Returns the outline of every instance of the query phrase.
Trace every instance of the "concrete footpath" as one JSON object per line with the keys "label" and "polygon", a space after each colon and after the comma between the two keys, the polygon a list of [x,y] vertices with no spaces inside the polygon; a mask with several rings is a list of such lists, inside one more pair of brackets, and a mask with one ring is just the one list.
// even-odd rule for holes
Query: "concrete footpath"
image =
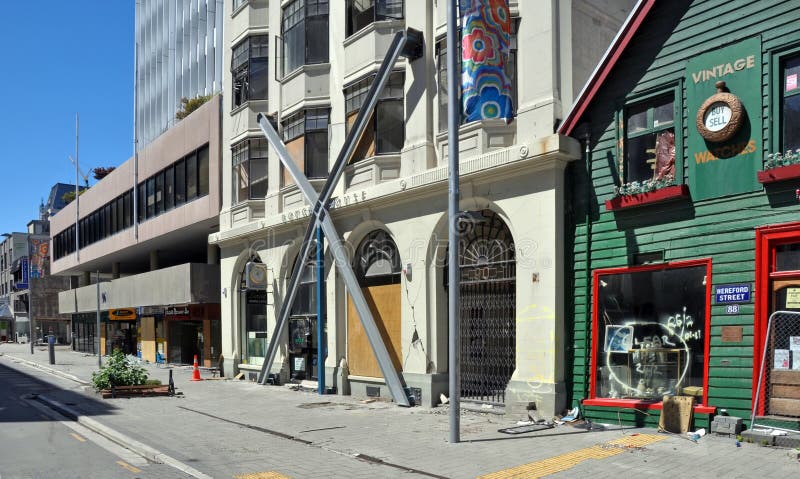
{"label": "concrete footpath", "polygon": [[[738,448],[734,438],[705,436],[696,443],[676,435],[660,434],[651,429],[622,428],[618,425],[593,425],[592,429],[565,426],[513,435],[497,431],[514,425],[519,418],[468,412],[462,413],[461,444],[448,444],[448,409],[401,408],[387,402],[369,402],[346,396],[320,396],[314,392],[292,390],[284,386],[261,386],[247,381],[217,380],[190,382],[191,367],[173,367],[175,385],[182,396],[103,400],[87,385],[97,366],[97,357],[61,349],[56,352],[56,365],[49,365],[46,348],[37,348],[32,356],[27,345],[0,343],[0,363],[40,377],[46,375],[55,386],[43,400],[67,408],[69,414],[87,419],[106,435],[151,460],[168,463],[194,477],[234,478],[377,477],[497,478],[564,477],[611,477],[684,475],[702,477],[800,477],[800,468],[795,451],[743,444]],[[170,368],[144,364],[150,376],[166,382]]]}

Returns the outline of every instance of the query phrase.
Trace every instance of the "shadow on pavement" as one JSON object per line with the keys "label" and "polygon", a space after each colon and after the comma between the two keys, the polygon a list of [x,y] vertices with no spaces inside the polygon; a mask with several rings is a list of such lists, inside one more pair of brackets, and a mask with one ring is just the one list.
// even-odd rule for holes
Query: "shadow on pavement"
{"label": "shadow on pavement", "polygon": [[13,413],[12,402],[25,398],[33,399],[37,396],[45,396],[77,410],[82,414],[89,416],[97,416],[113,414],[116,408],[94,396],[94,392],[90,389],[85,392],[82,386],[74,385],[76,389],[71,390],[49,381],[41,379],[35,375],[34,370],[26,371],[27,366],[12,367],[0,361],[0,423],[8,423],[38,421],[54,421],[52,419],[39,414],[26,414],[19,416]]}

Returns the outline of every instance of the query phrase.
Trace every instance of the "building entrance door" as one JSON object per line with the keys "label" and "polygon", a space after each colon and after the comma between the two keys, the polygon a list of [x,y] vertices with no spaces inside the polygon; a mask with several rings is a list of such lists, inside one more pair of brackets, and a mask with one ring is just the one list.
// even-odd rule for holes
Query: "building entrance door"
{"label": "building entrance door", "polygon": [[203,346],[203,331],[202,322],[194,321],[170,321],[169,327],[168,358],[170,363],[183,364],[193,364],[194,355],[197,355],[199,364],[204,360],[202,354]]}
{"label": "building entrance door", "polygon": [[794,224],[774,226],[757,230],[757,260],[756,283],[757,301],[755,359],[756,368],[760,368],[763,360],[763,375],[759,369],[754,370],[754,399],[757,405],[754,411],[754,416],[791,419],[795,424],[800,424],[800,224]]}
{"label": "building entrance door", "polygon": [[489,210],[471,213],[463,220],[459,259],[461,344],[460,351],[461,396],[463,400],[505,405],[505,390],[516,367],[516,288],[515,273],[516,269],[514,243],[509,229],[500,216]]}

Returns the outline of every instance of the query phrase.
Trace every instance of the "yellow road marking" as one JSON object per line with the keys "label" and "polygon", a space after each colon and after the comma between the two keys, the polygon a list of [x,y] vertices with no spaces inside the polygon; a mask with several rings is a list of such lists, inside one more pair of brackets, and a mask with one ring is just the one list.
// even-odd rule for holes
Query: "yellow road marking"
{"label": "yellow road marking", "polygon": [[640,434],[636,436],[628,436],[599,445],[581,449],[568,453],[542,460],[518,466],[482,476],[478,479],[504,479],[521,478],[530,479],[543,477],[570,469],[582,462],[591,459],[602,459],[620,454],[628,448],[642,447],[668,438],[664,435]]}
{"label": "yellow road marking", "polygon": [[80,442],[86,442],[86,439],[79,435],[75,433],[70,433],[70,435]]}
{"label": "yellow road marking", "polygon": [[121,461],[116,461],[116,463],[125,469],[133,473],[139,473],[142,471],[141,470],[125,462],[120,460]]}
{"label": "yellow road marking", "polygon": [[243,474],[234,476],[234,479],[292,479],[289,477],[274,471],[270,471],[268,472],[263,472]]}

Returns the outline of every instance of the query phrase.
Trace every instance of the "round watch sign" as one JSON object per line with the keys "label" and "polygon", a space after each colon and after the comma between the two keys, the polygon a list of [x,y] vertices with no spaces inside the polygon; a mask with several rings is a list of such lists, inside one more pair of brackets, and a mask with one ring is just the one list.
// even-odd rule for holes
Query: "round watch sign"
{"label": "round watch sign", "polygon": [[718,92],[707,99],[698,110],[696,120],[696,127],[701,136],[709,142],[725,142],[739,131],[743,118],[743,109],[742,104],[738,97],[726,91],[725,81],[718,81],[716,85]]}

